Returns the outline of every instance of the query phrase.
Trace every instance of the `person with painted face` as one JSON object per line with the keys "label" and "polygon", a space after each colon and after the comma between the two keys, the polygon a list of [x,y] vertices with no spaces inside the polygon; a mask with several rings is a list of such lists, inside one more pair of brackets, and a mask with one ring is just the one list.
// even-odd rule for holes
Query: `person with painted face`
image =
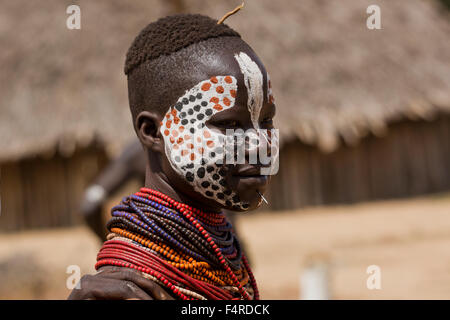
{"label": "person with painted face", "polygon": [[[260,206],[269,181],[273,162],[253,161],[252,152],[264,150],[267,155],[272,156],[277,153],[273,123],[275,108],[269,76],[261,60],[236,31],[214,19],[200,15],[176,15],[160,19],[144,28],[131,45],[126,58],[125,73],[128,78],[129,103],[135,130],[147,156],[145,187],[126,198],[111,211],[112,217],[107,226],[110,233],[97,257],[96,275],[81,278],[81,289],[74,289],[69,299],[259,299],[257,285],[245,255],[231,226],[222,210],[246,212]],[[241,132],[251,132],[239,140]]]}

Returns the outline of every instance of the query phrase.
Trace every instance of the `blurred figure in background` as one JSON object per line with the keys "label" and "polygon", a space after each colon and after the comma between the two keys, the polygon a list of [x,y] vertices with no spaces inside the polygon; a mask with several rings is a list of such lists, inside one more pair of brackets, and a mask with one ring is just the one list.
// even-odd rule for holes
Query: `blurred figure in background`
{"label": "blurred figure in background", "polygon": [[145,177],[145,155],[143,149],[138,140],[135,140],[127,145],[121,154],[117,158],[112,160],[110,164],[102,171],[91,185],[87,189],[84,195],[81,205],[80,212],[91,230],[95,232],[97,236],[104,241],[106,238],[107,231],[105,227],[105,222],[102,213],[103,206],[107,199],[119,189],[123,185],[128,181],[132,179],[139,179],[140,184],[143,185]]}

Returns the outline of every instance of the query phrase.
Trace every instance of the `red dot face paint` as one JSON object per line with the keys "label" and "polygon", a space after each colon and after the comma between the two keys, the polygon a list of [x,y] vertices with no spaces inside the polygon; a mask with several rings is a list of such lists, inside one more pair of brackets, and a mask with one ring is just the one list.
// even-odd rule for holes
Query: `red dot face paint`
{"label": "red dot face paint", "polygon": [[[235,191],[228,186],[226,166],[221,164],[237,163],[228,159],[230,153],[223,147],[234,144],[233,135],[230,142],[227,135],[215,130],[210,130],[205,123],[216,114],[234,107],[238,88],[235,76],[227,75],[225,76],[214,76],[209,79],[202,81],[192,88],[188,90],[166,114],[160,129],[163,134],[166,155],[173,169],[202,195],[216,201],[225,207],[237,210],[246,210],[250,207],[248,202],[243,202]],[[244,83],[248,94],[247,108],[255,131],[259,129],[259,118],[264,101],[269,101],[273,100],[270,81],[267,77],[267,84],[259,67],[246,53],[242,52],[235,55],[235,59],[244,77]],[[267,176],[239,178],[242,184],[255,185],[258,180],[267,182]],[[259,138],[258,134],[249,136],[252,143],[249,149],[257,148]],[[264,95],[264,84],[267,89],[267,96]]]}
{"label": "red dot face paint", "polygon": [[[236,193],[227,187],[225,180],[226,171],[220,163],[224,163],[224,153],[216,148],[223,146],[225,135],[216,131],[209,130],[206,126],[206,122],[214,115],[234,106],[237,89],[237,80],[232,76],[215,76],[207,80],[201,82],[186,92],[168,112],[165,116],[160,129],[164,136],[166,154],[173,169],[182,177],[192,185],[197,192],[220,203],[225,206],[233,206],[244,211],[246,207],[240,200]],[[182,132],[186,133],[180,136]]]}

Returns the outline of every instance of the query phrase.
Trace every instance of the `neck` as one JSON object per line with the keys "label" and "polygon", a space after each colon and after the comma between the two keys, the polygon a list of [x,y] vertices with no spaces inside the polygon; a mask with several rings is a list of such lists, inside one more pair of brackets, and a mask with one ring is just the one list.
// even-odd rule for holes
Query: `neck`
{"label": "neck", "polygon": [[218,213],[222,213],[222,208],[218,205],[216,206],[206,203],[195,196],[191,194],[188,194],[177,189],[170,183],[168,177],[164,174],[162,170],[152,170],[152,169],[149,163],[147,163],[145,182],[145,187],[150,188],[163,193],[178,202],[184,203],[190,206],[194,207],[203,211],[203,212]]}

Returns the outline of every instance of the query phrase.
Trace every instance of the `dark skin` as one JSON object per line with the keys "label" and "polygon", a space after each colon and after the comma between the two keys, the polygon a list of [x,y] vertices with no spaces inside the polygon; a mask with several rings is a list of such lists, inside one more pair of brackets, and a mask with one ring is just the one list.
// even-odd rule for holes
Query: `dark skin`
{"label": "dark skin", "polygon": [[[147,156],[147,160],[145,186],[159,191],[180,202],[199,208],[206,212],[220,212],[224,209],[229,209],[211,199],[204,197],[195,191],[192,186],[175,172],[165,154],[164,141],[159,130],[159,126],[164,114],[153,111],[148,110],[140,112],[134,121],[135,129]],[[211,130],[218,130],[224,133],[227,128],[246,130],[253,127],[247,105],[247,91],[241,71],[234,57],[236,52],[245,52],[254,61],[258,64],[264,76],[264,97],[267,97],[266,72],[262,63],[250,47],[239,39],[243,43],[238,50],[223,50],[219,52],[207,52],[192,58],[194,63],[197,67],[191,76],[190,83],[197,83],[213,76],[224,75],[232,75],[239,81],[235,106],[227,110],[214,115],[206,124]],[[168,292],[152,281],[144,278],[135,271],[132,275],[129,269],[119,268],[103,267],[98,274],[81,278],[81,289],[74,289],[68,299],[173,299]],[[228,184],[245,201],[250,202],[250,209],[256,208],[260,203],[260,197],[256,191],[264,193],[270,180],[270,176],[259,179],[241,173],[253,169],[260,169],[258,165],[241,164],[231,167],[226,178]],[[265,99],[260,115],[259,124],[262,129],[273,129],[272,119],[275,114],[275,106]],[[173,101],[177,100],[179,96],[174,96]],[[189,84],[182,91],[189,89]]]}
{"label": "dark skin", "polygon": [[[224,207],[213,200],[205,197],[195,191],[184,178],[179,176],[172,168],[164,152],[164,142],[159,130],[159,124],[163,115],[148,110],[140,113],[136,120],[135,126],[140,140],[147,151],[148,158],[146,174],[146,186],[161,191],[177,201],[190,204],[195,207],[201,208],[205,211],[214,212],[221,212]],[[202,63],[202,60],[196,62],[199,66],[196,73],[191,76],[198,82],[218,75],[233,75],[238,81],[238,88],[235,106],[227,110],[214,115],[206,124],[211,129],[220,131],[224,133],[227,128],[232,129],[242,128],[244,131],[253,127],[247,105],[248,98],[243,76],[234,56],[234,52],[224,52],[220,54],[215,53],[207,58],[208,64]],[[269,175],[264,184],[254,185],[248,178],[239,176],[238,172],[256,165],[234,165],[226,179],[228,184],[238,193],[242,200],[247,201],[251,204],[250,209],[255,209],[261,199],[256,190],[264,193],[270,180]],[[269,129],[273,128],[273,118],[275,114],[275,106],[265,99],[260,116],[260,128]],[[265,75],[266,70],[254,52],[247,46],[242,48],[260,67]],[[267,96],[267,89],[264,85],[264,96]],[[203,55],[201,59],[205,59]]]}

